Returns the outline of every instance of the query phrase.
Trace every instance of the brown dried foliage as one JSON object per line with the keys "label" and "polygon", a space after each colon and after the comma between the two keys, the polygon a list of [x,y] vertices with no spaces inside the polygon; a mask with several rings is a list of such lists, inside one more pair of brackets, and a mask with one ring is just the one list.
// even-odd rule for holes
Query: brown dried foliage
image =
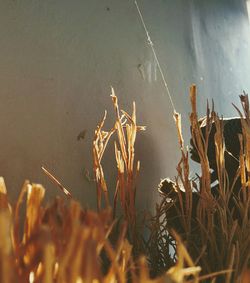
{"label": "brown dried foliage", "polygon": [[[131,116],[124,111],[119,110],[117,98],[112,91],[112,97],[116,115],[116,121],[114,127],[109,132],[103,131],[106,114],[96,130],[93,145],[94,170],[96,179],[97,191],[98,212],[82,209],[79,204],[70,197],[65,200],[57,197],[51,204],[44,206],[43,201],[46,190],[40,185],[25,181],[15,205],[10,205],[7,196],[7,192],[3,178],[0,179],[0,282],[9,283],[19,282],[40,283],[77,283],[86,282],[96,283],[101,282],[108,283],[115,282],[154,283],[173,282],[177,283],[188,282],[197,282],[200,268],[195,266],[179,237],[175,235],[177,243],[179,259],[174,267],[157,278],[151,279],[147,256],[134,257],[132,243],[134,238],[128,237],[128,229],[137,234],[136,225],[136,211],[135,204],[136,188],[135,183],[139,168],[139,163],[135,164],[135,158],[134,147],[137,131],[145,128],[137,125],[135,103]],[[115,144],[115,154],[117,163],[118,173],[116,192],[113,199],[114,205],[111,209],[107,186],[101,162],[104,152],[110,138],[116,132],[118,140]],[[124,218],[118,225],[114,216],[118,197],[119,196]],[[69,197],[71,195],[52,174],[44,170],[54,183]],[[25,210],[24,222],[21,216],[21,210]],[[101,196],[104,195],[104,209],[102,205]],[[115,233],[115,238],[111,235]]]}
{"label": "brown dried foliage", "polygon": [[[229,176],[225,164],[225,143],[223,133],[223,120],[214,111],[207,108],[205,136],[202,134],[201,127],[196,108],[196,86],[191,86],[190,93],[192,111],[190,117],[192,139],[200,160],[201,174],[197,181],[189,180],[189,152],[185,148],[181,135],[180,116],[175,114],[181,153],[181,160],[177,167],[177,172],[175,193],[176,197],[170,202],[167,195],[157,207],[157,213],[151,225],[151,238],[149,242],[149,249],[155,251],[151,260],[153,269],[156,274],[170,267],[174,262],[169,260],[170,254],[177,253],[178,249],[173,238],[173,229],[178,232],[195,264],[201,267],[202,273],[200,280],[210,282],[217,277],[216,282],[250,282],[249,270],[250,266],[250,212],[249,208],[250,196],[250,121],[248,95],[240,96],[244,114],[236,107],[241,117],[242,129],[243,134],[239,136],[241,146],[239,162],[239,168],[235,176]],[[211,181],[209,161],[207,153],[209,138],[213,122],[216,130],[214,137],[215,154],[218,177],[218,194],[213,194],[211,187]],[[240,175],[241,185],[239,192],[237,190],[237,180]]]}
{"label": "brown dried foliage", "polygon": [[113,199],[113,207],[114,217],[116,212],[118,196],[119,197],[121,206],[125,219],[128,223],[132,231],[134,231],[136,223],[136,210],[135,206],[136,188],[136,181],[140,166],[139,160],[135,165],[135,149],[134,149],[137,132],[145,129],[145,127],[137,125],[136,118],[136,107],[134,102],[131,116],[125,111],[119,109],[117,96],[115,96],[113,87],[111,97],[113,102],[116,118],[115,123],[111,130],[107,131],[103,131],[104,124],[106,117],[106,111],[104,117],[96,129],[93,144],[94,170],[95,177],[97,181],[97,198],[98,210],[101,211],[101,204],[102,194],[104,194],[105,203],[105,207],[110,207],[110,201],[107,186],[101,161],[107,145],[112,135],[116,133],[117,139],[114,143],[115,152],[115,156],[117,164],[117,177],[116,190]]}

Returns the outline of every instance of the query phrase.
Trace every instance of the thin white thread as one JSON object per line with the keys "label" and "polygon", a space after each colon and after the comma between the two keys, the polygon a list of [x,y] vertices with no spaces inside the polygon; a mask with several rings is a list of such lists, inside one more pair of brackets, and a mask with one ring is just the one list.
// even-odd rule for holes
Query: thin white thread
{"label": "thin white thread", "polygon": [[176,113],[175,107],[173,102],[172,98],[167,82],[163,72],[154,47],[153,43],[151,39],[147,28],[143,17],[140,9],[138,5],[136,0],[135,1],[135,5],[137,9],[139,16],[141,20],[141,22],[145,31],[148,43],[150,46],[158,67],[160,73],[168,96],[172,106],[174,113]]}

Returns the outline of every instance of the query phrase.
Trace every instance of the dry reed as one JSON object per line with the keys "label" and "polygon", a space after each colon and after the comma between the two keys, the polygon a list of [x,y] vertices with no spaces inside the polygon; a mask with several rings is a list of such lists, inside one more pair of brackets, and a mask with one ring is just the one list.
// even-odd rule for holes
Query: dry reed
{"label": "dry reed", "polygon": [[[196,181],[189,178],[189,151],[185,147],[181,137],[180,116],[175,114],[182,160],[178,163],[176,182],[165,180],[161,184],[161,191],[164,191],[165,197],[157,208],[157,213],[151,225],[152,237],[149,242],[150,251],[155,250],[151,260],[154,274],[158,274],[167,269],[173,264],[163,251],[171,250],[170,245],[175,258],[178,250],[173,239],[173,230],[179,234],[195,264],[201,267],[202,273],[200,279],[209,282],[216,277],[217,282],[250,282],[249,272],[250,264],[250,216],[249,209],[250,195],[249,190],[250,178],[250,128],[248,95],[240,96],[244,114],[237,108],[241,117],[242,133],[239,137],[240,143],[239,160],[227,150],[224,135],[224,120],[217,115],[212,106],[212,112],[207,105],[207,115],[205,119],[199,121],[196,106],[196,87],[192,86],[190,90],[191,110],[190,119],[193,150],[197,153],[202,172]],[[229,157],[237,160],[239,169],[233,173],[228,171],[230,167]],[[218,185],[214,188],[211,184],[211,165],[217,175]],[[215,150],[213,160],[210,155],[212,145]],[[167,239],[162,246],[157,245],[167,235]],[[211,140],[213,130],[214,140]],[[228,139],[238,138],[237,136]]]}
{"label": "dry reed", "polygon": [[[137,125],[135,102],[131,114],[119,109],[118,100],[113,91],[111,95],[115,112],[115,124],[109,131],[103,131],[107,112],[95,131],[93,143],[93,167],[97,190],[97,212],[82,209],[65,188],[47,169],[43,169],[46,174],[69,198],[56,198],[51,204],[43,205],[45,190],[42,186],[25,181],[16,204],[11,206],[8,201],[7,192],[3,178],[0,179],[0,282],[61,283],[104,282],[161,283],[172,282],[176,283],[213,282],[249,282],[249,261],[250,241],[249,237],[250,167],[250,127],[248,99],[246,95],[241,96],[244,115],[238,110],[241,116],[242,130],[240,137],[239,169],[235,177],[229,176],[226,167],[225,155],[226,149],[223,133],[223,122],[213,110],[207,109],[205,135],[202,131],[196,108],[196,89],[193,85],[190,92],[192,112],[190,116],[192,140],[201,164],[201,175],[197,181],[189,179],[189,152],[184,143],[181,130],[181,116],[176,112],[174,116],[177,128],[181,154],[181,159],[177,166],[177,176],[175,182],[166,182],[171,185],[164,199],[156,207],[156,214],[148,224],[151,231],[147,240],[143,238],[142,232],[138,228],[138,222],[135,203],[136,193],[136,181],[139,171],[140,163],[136,159],[134,150],[137,132],[146,128]],[[114,143],[114,149],[117,166],[117,180],[115,193],[111,197],[105,177],[102,160],[106,148],[112,136],[116,136]],[[214,140],[219,193],[215,194],[211,187],[210,160],[208,155],[210,133],[215,126]],[[116,209],[120,203],[123,218],[117,218]],[[25,208],[24,222],[20,215]],[[239,183],[239,177],[241,185],[239,191],[235,191]]]}
{"label": "dry reed", "polygon": [[[131,115],[124,111],[119,110],[117,98],[112,90],[112,99],[116,115],[116,120],[113,128],[108,131],[103,131],[106,114],[96,129],[93,144],[94,171],[97,188],[97,212],[82,209],[69,192],[47,169],[42,168],[46,174],[66,195],[68,199],[57,198],[51,203],[44,206],[43,201],[46,192],[43,186],[25,181],[15,205],[10,205],[7,196],[7,192],[3,178],[0,179],[0,282],[10,283],[14,282],[45,283],[58,282],[62,283],[101,282],[107,283],[116,282],[144,282],[158,283],[169,282],[186,282],[187,278],[197,281],[200,268],[195,266],[177,234],[176,236],[179,259],[173,267],[157,278],[151,278],[147,255],[135,255],[133,244],[144,244],[137,241],[136,214],[135,200],[136,194],[136,180],[139,170],[139,161],[135,162],[135,153],[134,148],[137,132],[146,128],[137,125],[135,102]],[[116,132],[118,141],[114,143],[117,166],[117,180],[116,191],[111,201],[101,161],[110,138]],[[123,216],[122,220],[116,221],[115,212],[119,196]],[[25,209],[24,219],[20,216]],[[104,194],[104,203],[101,201]],[[109,204],[113,202],[113,207]]]}

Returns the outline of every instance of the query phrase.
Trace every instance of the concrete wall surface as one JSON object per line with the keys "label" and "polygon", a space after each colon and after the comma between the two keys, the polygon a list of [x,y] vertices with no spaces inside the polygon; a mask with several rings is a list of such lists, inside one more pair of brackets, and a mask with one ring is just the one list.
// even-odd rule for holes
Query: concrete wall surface
{"label": "concrete wall surface", "polygon": [[[154,58],[147,41],[133,1],[123,0],[42,0],[1,0],[0,6],[0,175],[4,176],[12,201],[15,199],[25,178],[46,185],[48,198],[61,194],[42,172],[40,168],[44,165],[53,172],[72,193],[76,199],[91,207],[95,207],[95,186],[84,178],[84,169],[92,169],[91,145],[94,129],[102,117],[106,108],[108,112],[107,127],[111,126],[114,119],[114,113],[110,96],[110,86],[113,86],[119,99],[121,108],[131,113],[133,100],[137,105],[138,124],[147,125],[147,131],[138,136],[136,148],[137,158],[141,160],[141,172],[138,184],[138,201],[141,208],[153,207],[157,198],[156,188],[160,178],[175,175],[175,168],[179,158],[176,130],[173,119],[173,111],[166,93]],[[250,34],[248,16],[245,1],[241,0],[138,0],[156,50],[171,91],[176,110],[182,114],[184,131],[184,136],[188,137],[188,115],[190,111],[188,93],[189,84],[196,83],[199,90],[198,105],[200,113],[204,114],[207,99],[214,99],[217,110],[225,116],[236,115],[231,102],[239,104],[238,95],[243,90],[250,91]],[[114,181],[116,174],[114,169],[113,148],[111,144],[104,159],[104,166],[110,188],[114,188]],[[88,130],[85,139],[77,142],[77,135],[84,129]]]}

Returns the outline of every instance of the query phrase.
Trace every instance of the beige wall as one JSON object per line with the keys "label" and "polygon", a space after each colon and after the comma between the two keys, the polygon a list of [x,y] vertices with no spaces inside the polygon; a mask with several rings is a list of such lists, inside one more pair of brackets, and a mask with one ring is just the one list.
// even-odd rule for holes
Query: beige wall
{"label": "beige wall", "polygon": [[[41,171],[41,165],[47,166],[72,191],[73,195],[83,203],[91,206],[95,206],[95,187],[84,179],[83,168],[91,169],[91,142],[94,129],[106,109],[108,110],[108,123],[110,124],[114,116],[110,96],[110,85],[113,85],[120,101],[120,106],[126,110],[130,111],[133,99],[137,104],[137,113],[139,122],[147,127],[147,131],[141,134],[137,142],[137,155],[142,162],[138,193],[138,198],[142,208],[154,205],[157,195],[155,188],[161,177],[175,175],[175,166],[179,158],[175,128],[172,116],[172,110],[150,49],[148,45],[134,5],[134,1],[119,0],[39,1],[13,1],[0,1],[0,134],[0,175],[4,175],[12,200],[16,197],[25,178],[45,184],[50,198],[60,193]],[[209,1],[165,0],[138,0],[145,18],[169,84],[177,110],[183,114],[184,134],[188,133],[187,120],[189,111],[188,88],[191,83],[197,83],[200,91],[199,108],[204,110],[207,98],[214,98],[218,110],[225,115],[235,114],[230,102],[238,102],[237,96],[241,90],[250,90],[250,54],[249,47],[250,31],[244,1],[232,0]],[[108,157],[104,159],[108,181],[114,186],[113,160]],[[76,141],[77,134],[84,129],[88,130],[84,141]],[[138,69],[138,65],[142,66],[144,74]]]}

